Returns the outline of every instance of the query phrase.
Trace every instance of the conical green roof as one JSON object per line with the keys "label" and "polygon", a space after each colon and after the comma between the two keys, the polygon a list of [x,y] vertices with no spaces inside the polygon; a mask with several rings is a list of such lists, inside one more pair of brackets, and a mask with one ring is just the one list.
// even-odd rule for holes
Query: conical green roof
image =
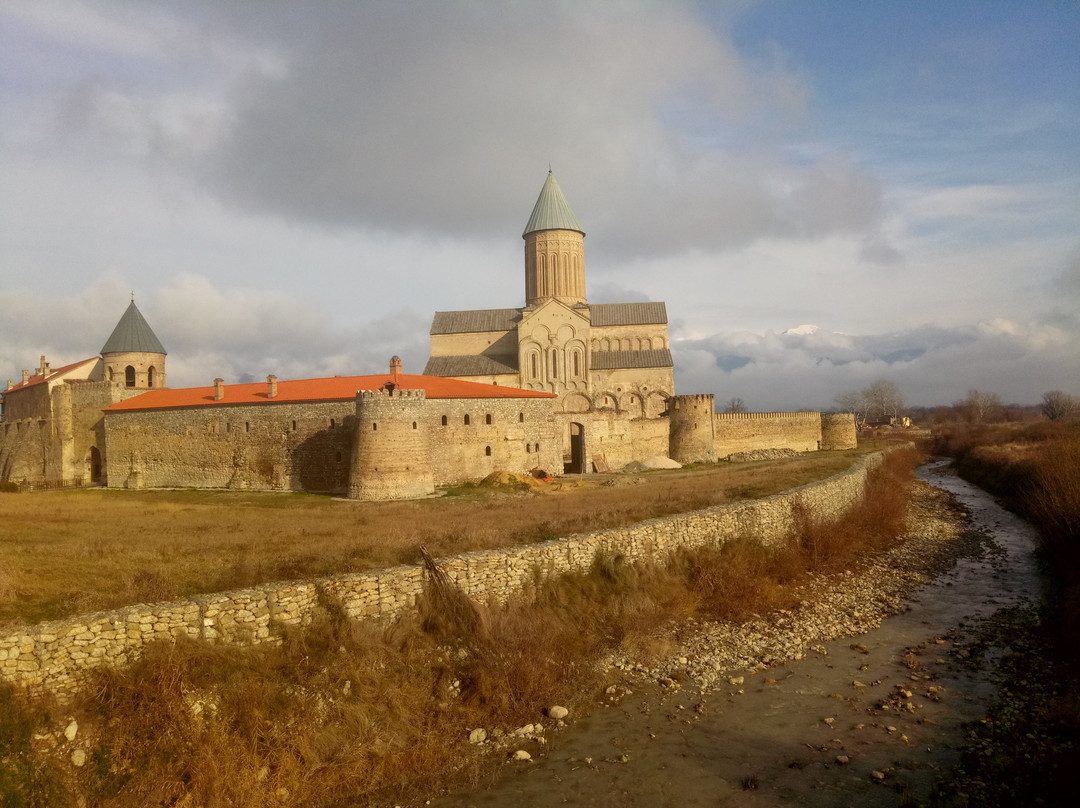
{"label": "conical green roof", "polygon": [[140,352],[165,354],[166,351],[132,300],[111,334],[101,351],[102,355],[111,353],[132,352]]}
{"label": "conical green roof", "polygon": [[576,231],[585,234],[550,169],[523,234],[523,238],[534,232],[559,229]]}

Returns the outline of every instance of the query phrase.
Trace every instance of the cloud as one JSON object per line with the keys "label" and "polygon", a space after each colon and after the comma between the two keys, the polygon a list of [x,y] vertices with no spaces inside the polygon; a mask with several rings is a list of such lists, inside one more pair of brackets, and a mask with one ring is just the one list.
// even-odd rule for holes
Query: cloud
{"label": "cloud", "polygon": [[172,125],[178,142],[187,142],[194,118],[206,128],[186,167],[230,206],[321,225],[471,237],[518,230],[527,216],[521,200],[534,198],[550,162],[588,230],[602,231],[614,255],[671,254],[699,247],[724,249],[770,235],[794,238],[840,232],[875,233],[881,209],[878,182],[844,155],[830,150],[811,161],[791,161],[769,135],[725,140],[725,133],[774,132],[798,124],[810,93],[805,77],[778,58],[752,61],[741,57],[727,33],[704,25],[692,3],[613,5],[595,2],[545,5],[445,3],[422,9],[403,3],[316,6],[303,16],[238,5],[217,12],[233,37],[249,36],[252,49],[274,52],[283,62],[281,70],[267,70],[255,61],[248,75],[227,92],[227,116],[206,99]]}
{"label": "cloud", "polygon": [[[407,372],[420,373],[427,357],[427,317],[405,310],[389,310],[379,317],[335,323],[324,308],[276,291],[242,287],[217,287],[205,276],[183,273],[149,297],[135,301],[167,351],[167,379],[170,387],[206,386],[218,375],[230,382],[274,373],[283,379],[376,373],[385,369],[392,354],[402,355]],[[15,289],[0,299],[0,377],[14,379],[43,353],[54,367],[96,355],[124,311],[127,286],[122,276],[111,272],[98,277],[86,290],[67,296],[56,295],[47,300],[28,290]]]}
{"label": "cloud", "polygon": [[1044,390],[1068,387],[1070,379],[1080,378],[1080,329],[1069,331],[1047,322],[1020,322],[1002,317],[969,325],[946,327],[928,325],[900,332],[875,335],[849,335],[820,330],[811,333],[733,332],[672,343],[679,390],[712,392],[722,399],[736,394],[757,410],[828,409],[836,393],[863,387],[882,377],[896,382],[911,404],[948,404],[972,387],[998,393],[1006,402],[1035,403]]}

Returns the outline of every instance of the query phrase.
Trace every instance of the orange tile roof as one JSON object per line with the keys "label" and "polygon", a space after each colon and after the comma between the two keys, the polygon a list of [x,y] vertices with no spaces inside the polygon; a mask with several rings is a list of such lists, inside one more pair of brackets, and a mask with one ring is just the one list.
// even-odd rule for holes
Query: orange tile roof
{"label": "orange tile roof", "polygon": [[376,390],[393,381],[398,389],[423,389],[429,399],[470,398],[484,399],[495,398],[554,398],[556,394],[438,377],[404,374],[382,374],[378,375],[320,378],[304,380],[278,380],[276,397],[269,399],[266,382],[225,385],[223,400],[214,401],[214,387],[152,390],[106,407],[105,412],[129,411],[193,407],[353,400],[358,390]]}
{"label": "orange tile roof", "polygon": [[27,381],[16,384],[10,389],[0,389],[0,396],[17,390],[24,389],[40,384],[59,375],[75,370],[88,363],[97,362],[99,357],[92,357],[52,370],[47,377],[40,374],[35,374],[29,377]]}

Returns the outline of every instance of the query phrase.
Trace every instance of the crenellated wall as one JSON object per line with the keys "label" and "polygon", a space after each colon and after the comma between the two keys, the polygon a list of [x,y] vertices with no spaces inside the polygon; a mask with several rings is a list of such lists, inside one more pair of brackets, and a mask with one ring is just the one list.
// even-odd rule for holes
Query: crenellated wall
{"label": "crenellated wall", "polygon": [[[333,599],[354,619],[390,618],[413,607],[424,586],[425,574],[421,566],[400,567],[309,581],[279,582],[243,590],[205,595],[178,601],[130,607],[29,626],[0,629],[0,680],[36,691],[45,689],[66,697],[76,691],[89,672],[98,667],[124,665],[138,658],[147,644],[160,639],[191,638],[236,646],[278,641],[281,626],[305,626],[313,620],[321,599]],[[721,506],[556,540],[495,551],[471,552],[438,561],[440,566],[472,599],[504,601],[517,596],[529,597],[539,576],[587,570],[598,552],[614,553],[632,561],[662,559],[678,548],[720,544],[739,536],[752,536],[767,544],[784,540],[795,526],[797,505],[823,518],[837,516],[860,500],[868,472],[882,462],[882,453],[863,458],[847,471],[820,482],[760,500]]]}
{"label": "crenellated wall", "polygon": [[822,424],[820,414],[816,412],[798,412],[794,413],[717,413],[714,417],[716,457],[721,458],[740,452],[767,449],[789,449],[801,452],[819,450],[822,439]]}

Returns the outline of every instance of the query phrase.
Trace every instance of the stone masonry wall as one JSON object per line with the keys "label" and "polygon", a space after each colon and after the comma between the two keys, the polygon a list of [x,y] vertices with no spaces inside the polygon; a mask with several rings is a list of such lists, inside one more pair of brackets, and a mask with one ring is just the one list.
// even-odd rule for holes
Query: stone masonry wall
{"label": "stone masonry wall", "polygon": [[714,416],[716,455],[722,459],[733,453],[763,449],[791,449],[797,451],[813,451],[818,449],[822,440],[822,425],[820,413],[814,412],[797,412],[792,413],[719,413]]}
{"label": "stone masonry wall", "polygon": [[[391,618],[413,607],[424,586],[425,574],[421,566],[400,567],[309,581],[277,582],[243,590],[198,596],[185,600],[129,607],[34,625],[0,629],[0,680],[36,691],[47,689],[62,697],[71,695],[94,667],[124,665],[138,658],[148,643],[161,639],[190,638],[239,646],[278,641],[279,626],[307,626],[314,618],[321,598],[336,600],[353,619]],[[783,540],[793,530],[797,502],[822,518],[838,515],[860,500],[868,472],[882,462],[882,453],[859,460],[853,468],[825,480],[761,500],[725,505],[571,537],[495,551],[466,553],[439,561],[448,576],[475,600],[505,602],[512,597],[529,596],[537,576],[587,570],[598,552],[614,553],[632,561],[662,559],[678,548],[720,544],[740,535],[752,536],[767,544]]]}
{"label": "stone masonry wall", "polygon": [[227,488],[345,493],[348,483],[350,456],[355,433],[355,401],[318,402],[222,406],[109,413],[105,414],[106,452],[108,459],[108,486],[115,488],[172,487]]}

